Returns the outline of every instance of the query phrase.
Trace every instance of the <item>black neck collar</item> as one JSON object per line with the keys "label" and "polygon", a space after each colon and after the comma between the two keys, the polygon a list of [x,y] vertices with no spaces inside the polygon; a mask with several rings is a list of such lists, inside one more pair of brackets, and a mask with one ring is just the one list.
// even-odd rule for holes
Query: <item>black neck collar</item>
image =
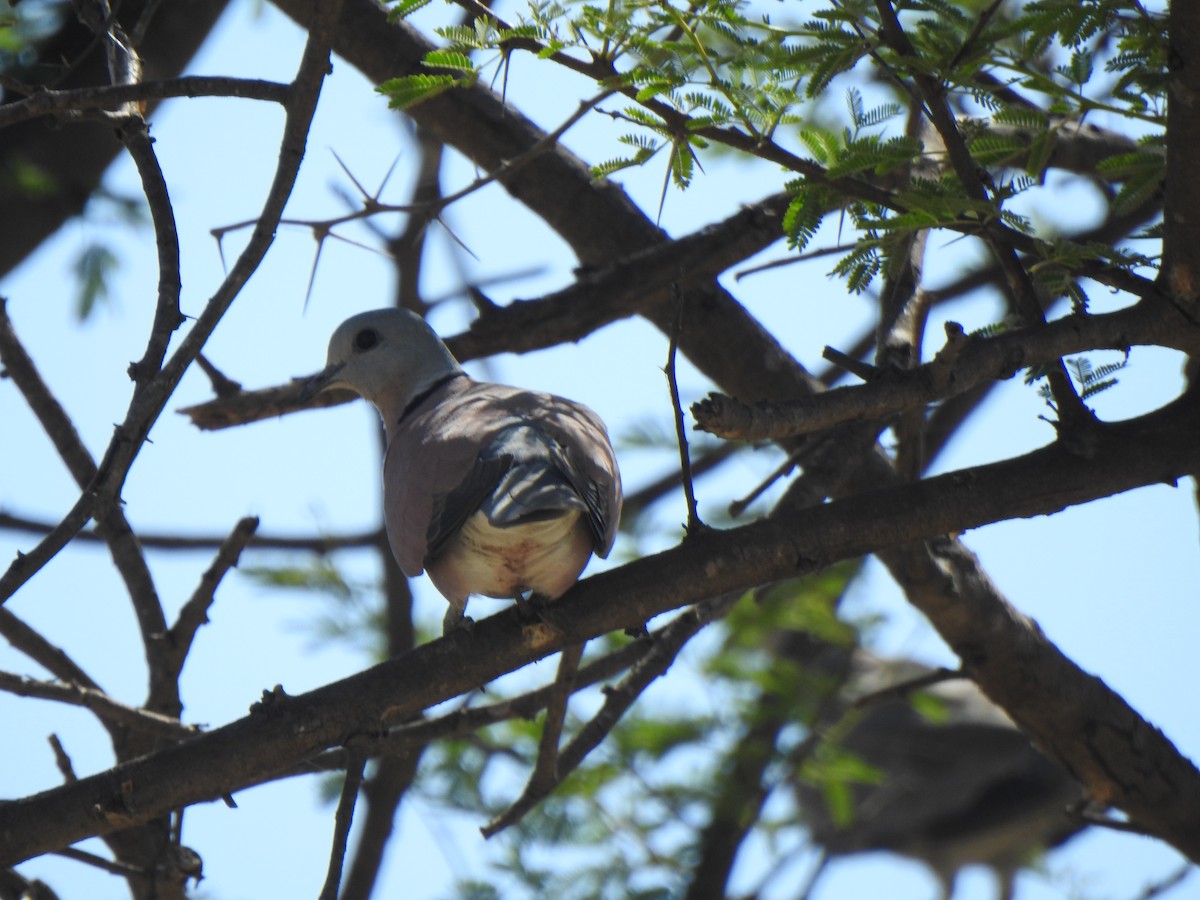
{"label": "black neck collar", "polygon": [[437,390],[452,381],[460,377],[466,377],[466,372],[460,370],[448,374],[437,380],[414,397],[404,409],[396,422],[398,427],[408,416]]}

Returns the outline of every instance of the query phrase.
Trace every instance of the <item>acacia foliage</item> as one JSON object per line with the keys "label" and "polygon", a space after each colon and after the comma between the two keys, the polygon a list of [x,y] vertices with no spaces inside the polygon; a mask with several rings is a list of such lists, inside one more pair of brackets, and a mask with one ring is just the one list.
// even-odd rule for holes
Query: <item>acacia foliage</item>
{"label": "acacia foliage", "polygon": [[[635,626],[639,587],[656,613],[686,604],[688,614],[655,635],[665,659],[617,632],[595,641],[586,660],[611,687],[568,721],[564,755],[573,770],[503,844],[497,884],[460,886],[463,896],[497,893],[499,883],[562,896],[654,896],[726,885],[737,850],[753,839],[771,846],[777,868],[801,852],[798,810],[778,799],[802,770],[844,819],[848,785],[878,777],[850,756],[809,739],[835,681],[781,651],[780,635],[801,631],[849,649],[864,623],[842,621],[837,605],[860,572],[860,554],[873,550],[959,654],[968,672],[1096,796],[1125,810],[1135,824],[1195,857],[1195,769],[1147,736],[1153,729],[1094,685],[1007,607],[950,533],[976,524],[952,504],[968,483],[916,482],[994,382],[1021,370],[1041,388],[1060,439],[1030,469],[1069,461],[1085,478],[987,506],[989,521],[1033,514],[1197,470],[1175,439],[1194,418],[1194,398],[1177,397],[1144,426],[1163,446],[1143,448],[1137,426],[1107,430],[1085,401],[1119,385],[1120,363],[1091,363],[1088,352],[1150,344],[1195,353],[1194,247],[1181,229],[1197,209],[1166,156],[1171,51],[1189,58],[1188,21],[1173,25],[1165,11],[1130,2],[822,2],[791,9],[730,2],[549,3],[493,11],[468,3],[442,8],[419,0],[392,7],[389,28],[363,4],[348,3],[340,26],[318,19],[312,31],[370,76],[394,106],[481,166],[480,186],[496,179],[558,229],[591,269],[561,295],[496,310],[480,300],[480,321],[452,344],[462,357],[569,341],[636,311],[679,340],[680,349],[803,470],[777,498],[777,516],[810,511],[818,531],[781,539],[774,569],[694,528],[677,553],[610,578]],[[377,743],[368,793],[385,814],[410,792],[485,819],[504,814],[513,792],[493,788],[536,765],[544,719],[526,721],[548,701],[527,692],[506,708],[503,697],[475,698],[476,711]],[[81,510],[55,531],[68,537],[93,517],[128,580],[148,648],[168,632],[180,651],[148,653],[154,691],[140,711],[178,717],[178,675],[205,608],[204,592],[168,630],[153,593],[137,586],[140,567],[119,508],[120,482],[172,390],[257,262],[244,254],[183,346],[162,365],[172,316],[156,318],[157,355],[146,350],[127,427],[100,467],[80,465]],[[879,303],[878,326],[856,353],[829,355],[866,382],[850,394],[825,391],[713,283],[715,276],[773,241]],[[276,738],[262,720],[244,720],[246,754],[214,795],[156,785],[158,808],[122,795],[122,812],[146,808],[110,846],[141,896],[179,892],[187,878],[165,810],[240,789],[292,766],[343,765],[335,749],[348,708],[378,729],[375,707],[360,709],[314,702],[326,725],[320,748]],[[779,193],[753,205],[754,218],[692,270],[669,260],[691,235],[669,243],[652,223],[679,190],[702,190],[705,160],[726,157],[770,163]],[[511,111],[523,101],[487,91],[517,52],[586,77],[592,91],[560,132],[585,115],[605,115],[621,124],[620,149],[600,152],[583,167]],[[710,636],[698,666],[722,713],[676,714],[632,702],[698,633]],[[983,286],[1002,301],[994,324],[970,336],[951,330],[936,358],[924,350],[921,331],[932,306]],[[207,746],[181,727],[93,702],[114,734],[114,757],[125,762],[164,745]],[[1063,172],[1095,185],[1105,216],[1077,234],[1056,233],[1039,216]],[[254,577],[362,601],[377,625],[386,616],[325,557],[287,567],[257,568]],[[962,237],[986,249],[985,260],[934,294],[921,279],[931,235]],[[603,183],[637,166],[662,171],[658,209],[631,210]],[[401,666],[412,640],[409,596],[393,582],[386,589],[388,652]],[[413,198],[406,264],[420,270],[419,231],[463,192]],[[911,517],[890,530],[876,516],[887,498],[924,497],[937,533]],[[1168,785],[1150,784],[1101,753],[1152,758]],[[1130,735],[1128,746],[1095,748],[1085,738],[1079,719]],[[129,150],[150,173],[137,109],[121,109]],[[631,503],[627,556],[639,556],[639,512],[661,495],[649,486]],[[226,425],[280,412],[263,397],[250,395]],[[101,296],[106,263],[83,266],[85,308]],[[286,196],[286,183],[257,224],[264,252]],[[852,527],[822,524],[842,511],[876,542],[865,547],[839,538]],[[1128,304],[1123,313],[1093,313],[1097,289],[1120,291]],[[170,238],[151,173],[145,176],[161,252]],[[11,567],[4,585],[19,588],[53,553]],[[4,362],[29,396],[37,392],[9,341]],[[680,572],[716,566],[719,597]],[[85,679],[62,663],[50,670],[80,698]],[[354,859],[368,884],[378,861],[365,840]],[[358,219],[394,211],[363,190]],[[545,865],[545,853],[580,848],[577,866]],[[364,630],[342,607],[331,618],[334,633]],[[286,103],[296,131],[306,128],[297,88]],[[735,452],[700,446],[701,463],[717,466]],[[528,660],[514,651],[488,661],[500,672]],[[557,178],[574,188],[549,197],[533,183]],[[731,425],[696,408],[707,429],[728,436]],[[1114,453],[1132,461],[1125,482],[1111,476]],[[278,4],[308,25],[310,3]],[[1015,459],[1011,486],[1033,485]],[[316,91],[315,61],[297,84]],[[322,239],[343,222],[309,223]],[[590,753],[576,752],[597,732],[606,739]],[[59,110],[98,108],[77,96]],[[386,821],[366,833],[386,845]],[[786,404],[809,402],[798,422]],[[836,247],[817,244],[836,225]],[[1172,105],[1171,129],[1188,122]],[[1180,215],[1163,219],[1164,196]],[[586,220],[618,237],[598,238]]]}

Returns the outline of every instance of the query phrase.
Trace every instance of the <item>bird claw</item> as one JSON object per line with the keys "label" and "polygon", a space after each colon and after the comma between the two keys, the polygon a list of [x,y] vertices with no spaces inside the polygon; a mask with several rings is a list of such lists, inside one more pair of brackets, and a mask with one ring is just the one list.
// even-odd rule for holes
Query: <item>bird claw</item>
{"label": "bird claw", "polygon": [[280,684],[276,684],[271,690],[263,689],[261,700],[251,704],[250,709],[251,715],[260,715],[280,708],[288,701],[292,699],[286,692]]}
{"label": "bird claw", "polygon": [[514,599],[521,620],[525,624],[536,622],[547,624],[543,613],[549,598],[529,591],[528,595],[518,594]]}
{"label": "bird claw", "polygon": [[442,635],[445,637],[460,631],[469,635],[473,633],[475,624],[475,619],[465,615],[457,618],[454,622],[449,624],[444,622]]}

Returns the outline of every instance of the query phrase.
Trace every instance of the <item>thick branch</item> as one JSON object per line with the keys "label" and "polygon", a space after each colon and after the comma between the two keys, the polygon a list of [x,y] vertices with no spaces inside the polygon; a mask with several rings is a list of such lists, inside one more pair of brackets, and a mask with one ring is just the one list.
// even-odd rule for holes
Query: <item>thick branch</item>
{"label": "thick branch", "polygon": [[[109,124],[80,124],[65,141],[60,129],[45,121],[27,121],[6,129],[0,144],[0,220],[0,276],[10,271],[71,217],[80,213],[100,183],[101,177],[121,148]],[[228,0],[190,0],[186,3],[163,3],[138,45],[147,78],[159,80],[172,78],[186,66],[225,7]],[[83,91],[112,91],[112,100],[124,102],[146,98],[154,105],[154,84],[98,88],[109,81],[103,53],[85,52],[94,35],[72,16],[66,16],[59,31],[39,45],[36,69],[53,72],[55,90],[45,92],[59,97],[78,88]],[[150,0],[127,0],[118,7],[117,18],[131,30]],[[27,180],[15,175],[25,167],[33,167],[51,191],[28,191]],[[9,116],[8,109],[39,100],[21,100],[0,106],[0,116]],[[63,61],[76,63],[62,79]]]}
{"label": "thick branch", "polygon": [[1135,345],[1180,345],[1200,351],[1200,334],[1172,314],[1172,325],[1154,309],[1143,305],[1103,315],[1070,316],[1041,326],[1013,331],[989,338],[965,336],[953,322],[947,325],[947,344],[932,361],[909,371],[883,371],[868,384],[843,387],[781,403],[761,402],[751,406],[716,393],[692,406],[698,428],[730,440],[773,440],[820,431],[848,421],[881,420],[905,410],[950,398],[995,380],[1009,379],[1021,369],[1058,360],[1062,356],[1098,349],[1126,350]]}
{"label": "thick branch", "polygon": [[1194,322],[1200,322],[1200,180],[1196,178],[1193,160],[1200,141],[1200,9],[1195,4],[1177,2],[1169,4],[1168,114],[1162,281],[1172,301]]}
{"label": "thick branch", "polygon": [[[780,237],[779,219],[787,203],[787,196],[778,193],[742,209],[726,219],[671,242],[656,243],[582,276],[575,284],[537,300],[517,300],[503,307],[492,307],[473,322],[466,333],[447,339],[447,345],[461,362],[500,352],[522,353],[579,340],[609,323],[670,302],[672,285],[690,285],[708,283],[727,268],[765,248]],[[326,392],[303,407],[296,402],[298,388],[292,384],[224,396],[179,410],[203,430],[217,430],[308,408],[328,406],[358,398],[350,391]]]}
{"label": "thick branch", "polygon": [[[834,561],[1014,517],[1040,515],[1146,484],[1172,481],[1197,467],[1200,406],[1189,396],[1168,408],[1128,422],[1098,426],[1094,454],[1085,460],[1055,444],[1016,459],[844,499],[728,531],[699,533],[683,545],[585,580],[544,611],[545,624],[525,629],[515,608],[476,624],[472,633],[456,633],[352,677],[301,696],[278,700],[252,715],[191,741],[69,785],[0,806],[0,866],[193,803],[219,798],[343,740],[346,734],[371,733],[385,716],[404,719],[574,643],[645,622],[662,612],[727,592],[820,569]],[[961,653],[982,652],[996,640],[1021,647],[1021,656],[989,658],[989,672],[997,678],[1006,664],[1022,667],[1015,680],[1037,679],[1045,693],[1039,700],[1047,714],[1021,721],[1032,738],[1060,759],[1071,753],[1071,767],[1093,795],[1127,810],[1143,827],[1200,861],[1200,773],[1155,729],[1137,717],[1123,700],[1067,661],[1028,619],[957,615],[954,645]],[[1108,768],[1132,752],[1142,761],[1136,769]],[[1075,722],[1084,710],[1089,717],[1088,729],[1060,728],[1058,722]]]}

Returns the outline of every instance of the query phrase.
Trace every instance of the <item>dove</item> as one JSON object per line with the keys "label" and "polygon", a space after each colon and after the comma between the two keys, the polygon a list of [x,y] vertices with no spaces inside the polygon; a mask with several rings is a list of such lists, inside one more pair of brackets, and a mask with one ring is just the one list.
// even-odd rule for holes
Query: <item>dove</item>
{"label": "dove", "polygon": [[[1068,813],[1082,801],[1083,789],[1066,771],[1039,752],[1004,713],[967,679],[937,683],[924,689],[926,715],[922,715],[907,696],[883,696],[853,712],[835,728],[841,753],[848,754],[875,777],[848,778],[842,808],[831,807],[829,787],[800,781],[794,784],[798,801],[814,837],[830,857],[875,850],[890,850],[927,864],[940,883],[942,899],[952,897],[957,873],[969,865],[982,864],[994,872],[1002,900],[1012,898],[1015,874],[1042,851],[1059,846],[1082,829],[1083,820]],[[882,659],[859,649],[853,653],[848,694],[830,706],[834,719],[843,715],[852,698],[930,674],[930,668],[906,659]]]}
{"label": "dove", "polygon": [[442,624],[444,634],[469,621],[464,612],[470,595],[522,601],[527,593],[553,601],[574,585],[591,556],[607,557],[614,542],[623,500],[616,455],[602,420],[588,407],[556,395],[471,379],[424,319],[407,310],[394,308],[361,313],[342,322],[330,339],[325,369],[303,381],[302,399],[331,388],[348,388],[373,403],[383,419],[388,443],[383,470],[384,512],[389,543],[400,569],[410,578],[425,572],[450,605]]}

